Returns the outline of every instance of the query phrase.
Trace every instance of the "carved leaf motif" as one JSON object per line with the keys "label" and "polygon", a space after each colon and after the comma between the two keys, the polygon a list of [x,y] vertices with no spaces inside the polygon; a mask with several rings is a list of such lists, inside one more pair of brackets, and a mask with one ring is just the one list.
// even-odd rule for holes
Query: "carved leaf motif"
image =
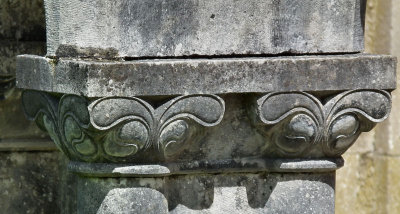
{"label": "carved leaf motif", "polygon": [[309,94],[301,92],[294,92],[290,93],[272,93],[265,96],[261,98],[257,101],[258,105],[257,113],[264,124],[269,125],[274,125],[280,122],[284,119],[293,115],[299,114],[303,114],[307,115],[314,120],[316,124],[321,124],[323,121],[322,115],[323,108],[321,104],[318,99]]}
{"label": "carved leaf motif", "polygon": [[[161,132],[159,139],[159,146],[163,149],[165,157],[170,157],[182,150],[184,148],[184,144],[187,139],[190,138],[191,133],[188,133],[191,131],[188,131],[189,127],[188,123],[183,120],[176,120],[167,125]],[[192,130],[194,129],[193,127]]]}
{"label": "carved leaf motif", "polygon": [[[260,98],[257,102],[258,106],[257,113],[262,124],[264,124],[262,131],[266,133],[270,132],[274,132],[272,140],[275,145],[279,148],[278,152],[284,155],[294,156],[302,154],[306,150],[320,138],[320,133],[318,130],[323,122],[323,108],[319,101],[314,97],[306,93],[298,92],[294,92],[292,93],[272,93]],[[270,129],[278,124],[281,124],[278,126],[272,130]]]}
{"label": "carved leaf motif", "polygon": [[304,152],[314,141],[316,137],[317,129],[318,128],[314,121],[307,115],[303,114],[299,114],[294,116],[290,119],[289,123],[283,123],[282,132],[276,131],[276,136],[280,137],[274,140],[275,144],[283,151],[283,154],[292,155],[298,155]]}
{"label": "carved leaf motif", "polygon": [[66,156],[70,157],[69,152],[65,145],[61,142],[60,135],[57,121],[57,111],[58,101],[49,95],[41,92],[35,91],[24,91],[21,96],[23,108],[28,119],[34,120],[41,129],[48,132],[51,138],[59,149],[66,154]]}
{"label": "carved leaf motif", "polygon": [[326,105],[326,110],[327,120],[330,124],[333,120],[333,119],[345,114],[350,113],[356,114],[359,119],[367,123],[360,123],[362,131],[368,131],[373,128],[374,124],[367,124],[370,123],[376,123],[381,122],[387,118],[390,112],[391,108],[391,97],[389,93],[385,91],[379,90],[358,90],[354,91],[350,91],[340,94],[329,101]]}
{"label": "carved leaf motif", "polygon": [[74,95],[64,95],[60,100],[42,92],[28,91],[23,94],[24,108],[29,118],[35,120],[44,129],[48,131],[50,135],[63,152],[72,160],[97,161],[109,160],[114,161],[121,161],[131,160],[134,155],[141,150],[145,150],[151,147],[161,150],[161,154],[166,158],[172,157],[184,148],[188,141],[192,142],[195,134],[201,126],[205,127],[217,125],[222,119],[225,109],[224,102],[221,98],[211,95],[198,95],[182,96],[175,98],[156,109],[146,102],[138,98],[129,98],[115,97],[98,99],[89,104],[85,98]]}
{"label": "carved leaf motif", "polygon": [[115,97],[111,98],[104,98],[97,100],[89,105],[89,112],[91,116],[91,122],[93,126],[97,129],[102,130],[107,130],[114,127],[119,124],[137,120],[142,122],[144,125],[145,123],[148,128],[152,128],[153,122],[154,121],[153,116],[153,108],[149,104],[142,100],[137,98],[124,98]]}
{"label": "carved leaf motif", "polygon": [[157,112],[160,124],[168,124],[172,121],[176,120],[179,118],[186,118],[190,119],[203,126],[214,126],[219,123],[222,119],[225,109],[224,103],[222,99],[216,96],[212,95],[192,95],[190,96],[182,96],[174,99],[158,108]]}
{"label": "carved leaf motif", "polygon": [[89,110],[91,117],[91,124],[97,129],[105,131],[109,131],[105,137],[104,148],[105,153],[113,157],[124,157],[135,154],[141,149],[149,147],[151,144],[151,135],[153,128],[154,130],[153,108],[143,100],[136,98],[120,98],[105,98],[97,100],[90,105],[89,106]]}
{"label": "carved leaf motif", "polygon": [[144,148],[144,147],[149,140],[149,135],[147,127],[139,121],[132,121],[123,125],[122,127],[108,133],[104,145],[104,149],[106,153],[112,156],[117,157],[125,157],[137,153],[140,149]]}
{"label": "carved leaf motif", "polygon": [[[61,142],[58,133],[58,129],[55,123],[55,121],[45,114],[44,113],[39,115],[38,117],[42,118],[37,120],[42,122],[37,122],[38,126],[41,127],[42,130],[47,131],[47,132],[52,140],[60,150],[68,152],[68,150],[63,147],[65,147]],[[68,154],[67,152],[66,154]],[[40,124],[42,125],[39,125]]]}
{"label": "carved leaf motif", "polygon": [[361,132],[359,129],[359,122],[355,116],[351,115],[341,115],[341,116],[334,120],[329,131],[329,135],[327,141],[331,148],[329,149],[330,153],[333,153],[333,151],[337,151],[337,153],[343,152],[353,144],[360,134]]}
{"label": "carved leaf motif", "polygon": [[97,150],[96,146],[91,141],[83,132],[78,124],[73,117],[70,117],[70,116],[65,118],[64,123],[64,134],[66,138],[66,142],[70,145],[72,145],[72,148],[77,151],[80,155],[86,156],[90,156],[95,154]]}
{"label": "carved leaf motif", "polygon": [[163,151],[165,157],[171,157],[175,154],[179,153],[183,148],[185,142],[190,138],[191,138],[196,129],[196,124],[206,127],[215,126],[222,120],[225,109],[224,101],[219,97],[212,95],[193,95],[189,96],[184,96],[178,97],[163,105],[156,110],[156,114],[159,119],[159,131],[157,143],[158,147]]}
{"label": "carved leaf motif", "polygon": [[87,131],[90,125],[90,116],[87,107],[88,103],[85,99],[79,96],[73,95],[64,95],[59,102],[59,111],[58,115],[59,121],[59,126],[66,145],[69,149],[69,151],[73,151],[70,155],[77,156],[72,158],[83,159],[88,161],[92,161],[96,159],[98,154],[98,149],[97,144],[95,144],[89,136],[88,131]]}
{"label": "carved leaf motif", "polygon": [[381,122],[387,118],[389,114],[391,106],[391,98],[389,93],[381,90],[355,90],[344,92],[332,98],[324,105],[315,97],[309,94],[300,92],[280,93],[270,93],[257,100],[256,125],[276,146],[281,154],[292,156],[305,156],[316,146],[320,145],[324,154],[328,156],[335,157],[344,153],[355,141],[362,132],[368,131],[374,127],[377,122]]}
{"label": "carved leaf motif", "polygon": [[[171,156],[178,153],[192,133],[196,128],[191,124],[198,124],[202,126],[212,126],[218,124],[222,119],[224,111],[224,103],[222,99],[216,96],[210,95],[192,95],[190,96],[180,96],[168,102],[154,110],[151,105],[140,99],[136,98],[106,98],[95,101],[89,106],[89,110],[91,117],[91,123],[96,129],[108,131],[104,143],[104,151],[109,155],[115,157],[125,157],[133,155],[140,150],[152,146],[160,148],[165,156]],[[189,123],[185,121],[194,121]]]}
{"label": "carved leaf motif", "polygon": [[370,131],[376,124],[376,123],[384,121],[389,115],[391,108],[391,97],[389,93],[381,90],[357,90],[353,91],[349,91],[338,95],[329,101],[326,105],[326,113],[327,117],[326,124],[325,142],[323,145],[324,152],[330,156],[338,156],[345,152],[356,140],[361,133],[362,132]]}

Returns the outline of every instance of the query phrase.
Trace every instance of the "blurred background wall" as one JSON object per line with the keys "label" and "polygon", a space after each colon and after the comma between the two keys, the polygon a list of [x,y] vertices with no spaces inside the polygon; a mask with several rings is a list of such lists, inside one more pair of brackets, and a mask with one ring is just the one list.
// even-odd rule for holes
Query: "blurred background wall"
{"label": "blurred background wall", "polygon": [[46,45],[46,38],[43,0],[0,0],[0,213],[9,214],[36,213],[74,213],[69,209],[75,205],[74,189],[75,181],[73,176],[66,171],[66,160],[57,150],[49,138],[37,128],[35,124],[26,120],[21,108],[20,99],[21,91],[15,88],[15,77],[16,55],[25,54],[45,55]]}
{"label": "blurred background wall", "polygon": [[[344,156],[345,161],[345,166],[337,172],[336,214],[361,213],[372,213],[376,214],[385,213],[391,213],[396,214],[400,213],[400,101],[400,89],[399,88],[392,94],[393,98],[393,106],[390,118],[370,132],[361,136],[355,144]],[[365,52],[369,53],[388,54],[400,57],[400,0],[368,0],[367,5],[366,25],[365,30],[366,48]],[[397,82],[399,85],[399,76]]]}
{"label": "blurred background wall", "polygon": [[[0,0],[0,209],[0,213],[73,213],[75,205],[75,181],[72,175],[65,171],[66,161],[46,136],[32,123],[25,119],[20,106],[20,91],[14,88],[15,56],[21,54],[45,55],[45,25],[43,5],[43,0]],[[363,134],[353,147],[344,156],[346,162],[344,167],[337,172],[336,214],[359,213],[400,213],[400,111],[396,111],[400,106],[400,90],[393,93],[393,109],[390,118],[384,123],[377,126],[375,130],[367,134]],[[366,36],[366,52],[400,56],[400,0],[368,0],[365,32]]]}

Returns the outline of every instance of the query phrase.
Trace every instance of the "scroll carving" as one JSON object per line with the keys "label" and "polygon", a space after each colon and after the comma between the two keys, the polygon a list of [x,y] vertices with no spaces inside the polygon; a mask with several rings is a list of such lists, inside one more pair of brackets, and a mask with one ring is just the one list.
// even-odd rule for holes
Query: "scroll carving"
{"label": "scroll carving", "polygon": [[271,93],[266,95],[253,102],[257,105],[251,109],[252,118],[256,127],[267,139],[267,143],[265,152],[270,155],[275,155],[287,157],[337,157],[344,153],[355,141],[361,133],[369,131],[379,122],[381,122],[387,118],[391,109],[391,97],[388,92],[380,90],[355,90],[344,92],[327,100],[325,104],[314,96],[305,92]]}
{"label": "scroll carving", "polygon": [[218,125],[222,119],[225,109],[224,101],[216,95],[199,95],[181,96],[173,99],[155,109],[148,103],[138,98],[132,97],[117,97],[103,98],[90,102],[82,97],[74,95],[65,95],[58,99],[45,93],[33,91],[26,91],[23,95],[23,103],[25,111],[29,118],[36,121],[38,125],[48,132],[59,148],[72,160],[95,161],[127,161],[134,160],[138,156],[144,158],[167,159],[175,156],[186,147],[188,143],[196,140],[196,135],[202,128]]}

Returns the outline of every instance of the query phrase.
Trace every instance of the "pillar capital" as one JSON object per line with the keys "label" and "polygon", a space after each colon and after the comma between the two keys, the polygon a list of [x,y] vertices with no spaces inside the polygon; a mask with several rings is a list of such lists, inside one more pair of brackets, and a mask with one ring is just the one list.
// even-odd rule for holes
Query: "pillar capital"
{"label": "pillar capital", "polygon": [[69,169],[79,175],[78,190],[78,213],[334,213],[335,170],[344,165],[342,155],[355,141],[362,132],[367,132],[388,117],[391,107],[391,91],[396,88],[396,59],[390,56],[363,54],[363,25],[365,0],[308,1],[242,0],[146,0],[140,1],[120,0],[111,2],[67,0],[45,0],[47,21],[48,52],[46,57],[23,55],[17,58],[17,86],[25,89],[21,99],[27,115],[48,133],[59,148],[70,160]]}
{"label": "pillar capital", "polygon": [[[73,170],[86,169],[93,162],[98,169],[100,163],[105,163],[104,170],[132,165],[157,165],[170,174],[196,171],[211,172],[220,168],[230,171],[330,171],[342,166],[341,156],[354,142],[361,133],[370,130],[389,115],[391,107],[390,91],[395,88],[395,59],[388,56],[358,54],[358,55],[280,57],[266,58],[251,58],[172,60],[110,62],[91,60],[73,60],[61,58],[56,61],[47,57],[23,56],[18,57],[18,68],[25,71],[18,74],[18,85],[28,90],[22,95],[23,105],[29,118],[36,121],[40,127],[47,131],[61,150],[73,161]],[[304,164],[300,161],[317,165]]]}

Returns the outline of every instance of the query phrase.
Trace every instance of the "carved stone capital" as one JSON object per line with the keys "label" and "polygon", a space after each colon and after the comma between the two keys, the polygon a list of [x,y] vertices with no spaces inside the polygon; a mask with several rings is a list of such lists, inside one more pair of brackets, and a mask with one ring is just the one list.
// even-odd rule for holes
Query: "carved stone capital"
{"label": "carved stone capital", "polygon": [[[67,155],[71,161],[71,169],[79,173],[87,174],[87,169],[96,166],[96,176],[103,175],[107,176],[124,173],[142,176],[149,173],[153,176],[184,173],[224,171],[228,172],[257,171],[325,171],[334,170],[342,165],[341,155],[352,145],[361,133],[371,130],[375,125],[388,117],[391,107],[391,97],[388,92],[381,90],[350,90],[328,97],[320,97],[304,92],[275,92],[260,96],[256,94],[240,94],[215,96],[202,94],[179,96],[160,103],[150,99],[146,100],[135,97],[109,97],[88,99],[82,96],[72,95],[52,95],[48,93],[35,91],[25,91],[22,96],[23,105],[27,115],[49,134],[61,151]],[[153,165],[156,170],[143,172],[131,166],[146,166]],[[91,168],[90,173],[95,173]]]}
{"label": "carved stone capital", "polygon": [[214,95],[197,95],[179,96],[155,108],[150,103],[135,97],[109,97],[91,100],[75,95],[65,95],[58,97],[42,92],[32,91],[25,91],[22,96],[23,105],[27,115],[30,119],[35,120],[40,127],[47,131],[58,147],[72,160],[77,161],[100,162],[154,162],[162,160],[166,161],[172,158],[191,143],[195,142],[203,128],[218,125],[222,119],[225,111],[225,105],[222,99]]}
{"label": "carved stone capital", "polygon": [[[184,158],[178,161],[205,161],[211,158],[223,165],[223,160],[237,162],[236,159],[251,158],[269,159],[274,158],[292,159],[297,158],[339,158],[355,141],[361,133],[371,130],[377,124],[388,117],[391,107],[391,97],[388,92],[381,90],[351,90],[330,97],[320,98],[306,92],[280,92],[270,93],[263,96],[246,95],[245,97],[253,97],[241,106],[231,101],[239,98],[229,99],[229,114],[219,127],[208,133],[203,132],[205,128],[215,126],[222,121],[225,111],[225,101],[216,95],[190,95],[173,98],[155,108],[151,103],[137,97],[108,97],[90,100],[82,96],[70,95],[57,96],[37,91],[25,91],[22,96],[24,109],[29,118],[36,121],[38,125],[48,132],[58,147],[73,161],[128,163],[156,163],[173,161],[184,149],[189,149]],[[228,135],[236,125],[230,122],[236,111],[248,108],[249,124],[243,119],[240,139]],[[215,151],[217,143],[223,143],[227,148]]]}
{"label": "carved stone capital", "polygon": [[270,93],[263,96],[252,101],[253,105],[250,109],[250,115],[255,126],[260,133],[264,136],[265,142],[264,153],[268,156],[272,156],[316,158],[321,157],[338,157],[344,153],[357,139],[361,132],[368,132],[379,122],[381,122],[387,118],[391,109],[391,97],[388,92],[381,90],[351,90],[339,94],[335,96],[322,99],[305,92],[286,92]]}

